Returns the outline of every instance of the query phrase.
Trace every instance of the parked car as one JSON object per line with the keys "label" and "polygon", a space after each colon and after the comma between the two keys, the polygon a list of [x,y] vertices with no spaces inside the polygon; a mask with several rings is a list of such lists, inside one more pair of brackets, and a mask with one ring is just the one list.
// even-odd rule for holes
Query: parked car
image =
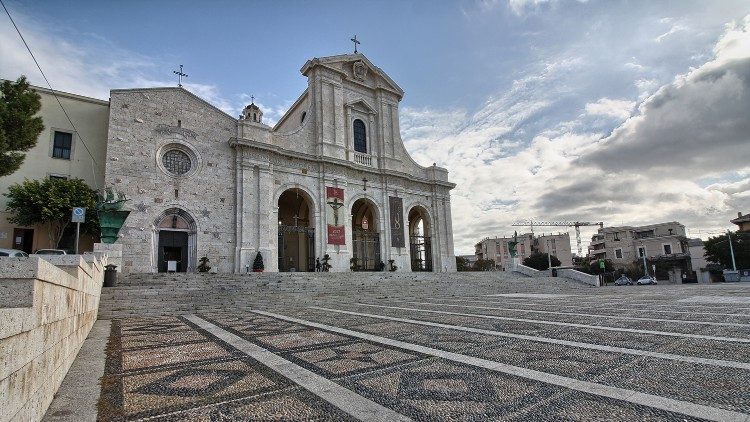
{"label": "parked car", "polygon": [[67,254],[65,250],[57,249],[40,249],[35,252],[35,254],[40,255],[65,255]]}
{"label": "parked car", "polygon": [[0,249],[0,257],[28,257],[27,253],[23,251],[14,249]]}
{"label": "parked car", "polygon": [[615,280],[614,284],[619,286],[624,285],[633,285],[633,280],[628,277],[624,275],[621,276],[621,277],[616,280]]}
{"label": "parked car", "polygon": [[648,275],[643,276],[637,280],[636,284],[641,285],[655,285],[658,283],[657,282],[653,277]]}

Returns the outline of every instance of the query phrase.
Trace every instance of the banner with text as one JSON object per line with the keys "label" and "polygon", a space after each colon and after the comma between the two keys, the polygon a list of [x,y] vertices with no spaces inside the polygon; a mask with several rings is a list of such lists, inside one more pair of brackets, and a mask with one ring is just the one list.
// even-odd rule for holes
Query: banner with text
{"label": "banner with text", "polygon": [[328,244],[337,245],[345,245],[345,212],[341,209],[344,205],[344,191],[342,188],[326,187],[326,198],[327,210],[326,214],[327,226],[327,234]]}
{"label": "banner with text", "polygon": [[391,247],[405,247],[405,241],[403,225],[403,202],[402,198],[396,197],[389,197],[389,209],[391,233]]}

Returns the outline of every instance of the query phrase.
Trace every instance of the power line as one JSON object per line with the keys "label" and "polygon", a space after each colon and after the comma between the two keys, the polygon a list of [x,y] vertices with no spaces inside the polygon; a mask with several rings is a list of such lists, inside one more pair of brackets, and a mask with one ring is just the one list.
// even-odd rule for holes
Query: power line
{"label": "power line", "polygon": [[[79,139],[90,156],[94,165],[98,167],[100,166],[83,138],[82,134],[78,130],[62,104],[56,92],[52,87],[51,84],[43,71],[40,65],[18,27],[12,17],[3,0],[0,0],[0,4],[2,6],[25,46],[32,58],[50,90],[57,101],[63,112],[73,129],[78,135]],[[92,167],[93,178],[95,186],[98,190],[98,185],[95,172],[94,172]]]}

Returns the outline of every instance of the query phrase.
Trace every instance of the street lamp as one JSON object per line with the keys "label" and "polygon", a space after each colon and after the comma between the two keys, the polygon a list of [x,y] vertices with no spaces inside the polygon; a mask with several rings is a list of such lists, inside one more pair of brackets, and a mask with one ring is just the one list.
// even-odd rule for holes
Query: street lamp
{"label": "street lamp", "polygon": [[548,258],[548,267],[550,274],[551,277],[553,273],[552,272],[551,260],[550,249],[549,245],[550,239],[546,239],[546,246]]}
{"label": "street lamp", "polygon": [[733,250],[731,235],[731,231],[728,230],[727,234],[729,242],[730,254],[732,261],[733,267],[733,271],[737,271],[735,258]]}

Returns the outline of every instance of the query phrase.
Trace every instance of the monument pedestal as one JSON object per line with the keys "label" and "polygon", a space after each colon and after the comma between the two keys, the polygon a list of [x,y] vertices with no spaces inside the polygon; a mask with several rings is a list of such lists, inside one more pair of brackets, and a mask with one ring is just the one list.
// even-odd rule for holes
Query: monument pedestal
{"label": "monument pedestal", "polygon": [[123,245],[115,243],[110,244],[106,243],[95,243],[93,251],[96,254],[100,253],[102,254],[106,254],[108,258],[108,264],[112,264],[117,266],[117,272],[122,272],[122,257]]}

